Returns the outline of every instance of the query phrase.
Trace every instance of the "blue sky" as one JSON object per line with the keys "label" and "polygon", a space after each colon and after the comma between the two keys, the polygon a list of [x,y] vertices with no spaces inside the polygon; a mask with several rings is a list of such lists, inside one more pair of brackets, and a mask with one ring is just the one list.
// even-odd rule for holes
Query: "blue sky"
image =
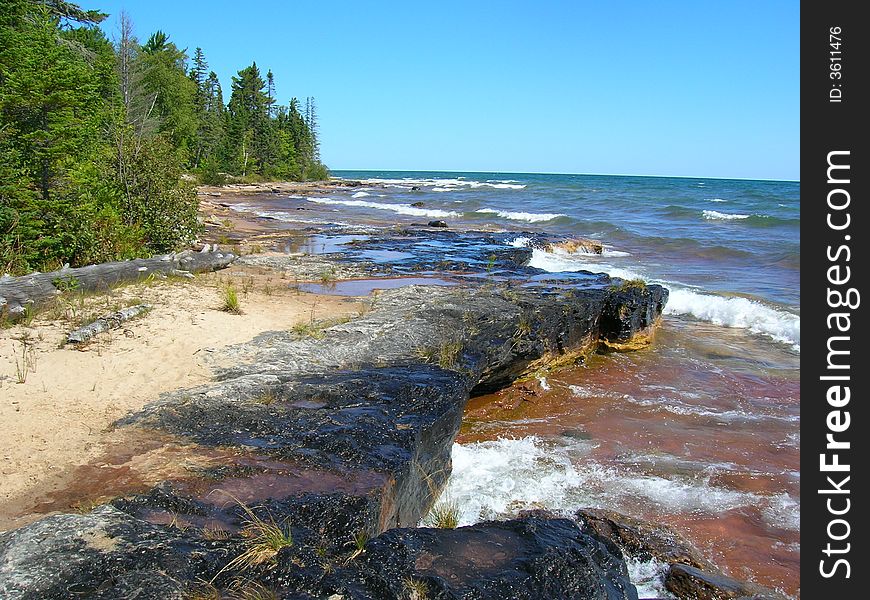
{"label": "blue sky", "polygon": [[345,2],[296,0],[279,2],[128,0],[81,0],[80,5],[111,13],[103,28],[114,35],[120,9],[127,11],[142,42],[154,31],[162,28],[179,47],[202,47],[212,70],[219,74],[228,100],[231,75],[253,62],[274,72],[279,101],[316,96],[323,160],[332,169],[374,169],[627,174],[782,179],[799,179],[799,2],[600,1],[476,2]]}

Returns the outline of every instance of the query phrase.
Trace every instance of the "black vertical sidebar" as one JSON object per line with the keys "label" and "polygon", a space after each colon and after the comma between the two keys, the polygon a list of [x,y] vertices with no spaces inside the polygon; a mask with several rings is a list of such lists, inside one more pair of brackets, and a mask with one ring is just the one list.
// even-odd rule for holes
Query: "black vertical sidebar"
{"label": "black vertical sidebar", "polygon": [[870,484],[870,417],[867,410],[870,369],[865,348],[868,343],[866,312],[870,311],[867,241],[870,236],[870,218],[864,204],[868,202],[867,114],[870,110],[866,81],[870,63],[865,59],[870,23],[858,16],[858,2],[803,2],[801,8],[801,260],[801,598],[846,599],[866,597],[870,568],[867,558],[870,541],[866,525]]}

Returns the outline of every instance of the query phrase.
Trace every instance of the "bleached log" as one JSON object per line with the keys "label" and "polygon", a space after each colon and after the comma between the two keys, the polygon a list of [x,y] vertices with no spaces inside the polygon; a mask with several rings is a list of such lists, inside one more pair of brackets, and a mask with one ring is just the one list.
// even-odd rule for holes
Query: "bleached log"
{"label": "bleached log", "polygon": [[117,285],[146,279],[150,276],[171,275],[182,272],[197,273],[223,269],[239,257],[231,252],[212,251],[208,252],[193,252],[188,250],[183,252],[156,256],[150,258],[106,263],[76,268],[67,268],[48,273],[33,273],[25,276],[0,278],[0,316],[14,321],[23,317],[29,308],[38,308],[64,292],[94,292],[107,291]]}
{"label": "bleached log", "polygon": [[122,323],[151,310],[153,306],[148,304],[139,304],[100,317],[95,321],[70,333],[67,339],[67,343],[80,343],[87,342],[99,333],[120,327]]}

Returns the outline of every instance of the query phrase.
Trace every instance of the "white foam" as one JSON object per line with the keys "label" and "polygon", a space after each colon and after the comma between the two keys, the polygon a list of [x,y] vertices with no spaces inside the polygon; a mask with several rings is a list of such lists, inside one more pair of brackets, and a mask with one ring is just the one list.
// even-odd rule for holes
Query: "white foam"
{"label": "white foam", "polygon": [[510,517],[523,508],[540,507],[563,509],[570,506],[569,494],[572,489],[580,489],[584,480],[566,455],[547,453],[541,441],[533,436],[519,439],[506,439],[462,445],[454,443],[452,452],[453,472],[443,493],[457,503],[460,510],[460,525],[466,525],[489,519]]}
{"label": "white foam", "polygon": [[571,384],[568,387],[572,394],[581,398],[592,397],[618,399],[629,399],[628,395],[610,390],[606,390],[597,386],[589,385],[577,385]]}
{"label": "white foam", "polygon": [[769,524],[780,528],[795,531],[800,531],[800,503],[787,493],[783,493],[776,496],[771,497],[767,506],[762,509],[762,515]]}
{"label": "white foam", "polygon": [[262,217],[275,219],[283,222],[308,224],[317,225],[335,225],[343,227],[354,227],[351,224],[338,221],[299,218],[295,212],[291,213],[280,211],[275,211],[263,210],[253,206],[240,203],[231,206],[230,209],[239,212],[247,212]]}
{"label": "white foam", "polygon": [[697,405],[690,405],[671,397],[662,397],[651,399],[639,399],[625,394],[623,398],[629,402],[659,411],[663,411],[682,416],[694,416],[712,419],[726,423],[736,421],[757,421],[774,420],[788,422],[799,422],[801,418],[797,415],[779,415],[754,413],[738,410],[731,410],[717,411]]}
{"label": "white foam", "polygon": [[718,198],[709,198],[711,199],[706,199],[712,202],[719,202],[719,203],[723,202],[727,202],[727,200],[726,199]]}
{"label": "white foam", "polygon": [[789,312],[768,306],[756,301],[738,297],[725,297],[701,293],[678,287],[671,287],[668,301],[663,313],[673,315],[687,315],[722,326],[746,329],[754,333],[764,334],[778,341],[791,344],[796,350],[800,350],[800,316]]}
{"label": "white foam", "polygon": [[338,200],[330,198],[309,197],[307,200],[314,203],[328,205],[339,205],[387,210],[406,215],[412,216],[445,218],[446,217],[458,217],[461,215],[454,211],[447,211],[436,209],[425,209],[412,206],[408,204],[392,204],[359,200]]}
{"label": "white foam", "polygon": [[367,197],[372,195],[364,191],[360,191],[355,193],[350,197],[354,198],[358,198]]}
{"label": "white foam", "polygon": [[549,272],[560,272],[589,271],[595,273],[606,273],[612,276],[630,280],[639,278],[644,280],[644,276],[635,271],[615,266],[599,259],[609,255],[597,255],[580,252],[570,253],[560,249],[556,249],[552,252],[547,252],[542,249],[534,248],[532,254],[529,265]]}
{"label": "white foam", "polygon": [[670,565],[654,559],[644,562],[627,558],[626,562],[631,582],[635,585],[639,598],[655,598],[659,600],[670,600],[677,598],[664,587],[664,577]]}
{"label": "white foam", "polygon": [[[460,523],[465,525],[488,519],[509,518],[526,509],[543,508],[568,516],[581,507],[604,507],[618,510],[635,505],[638,499],[663,511],[699,512],[713,514],[745,506],[769,506],[774,519],[782,512],[775,498],[770,504],[765,496],[711,485],[707,478],[673,479],[636,473],[625,468],[606,467],[584,457],[592,447],[590,442],[575,441],[575,446],[550,446],[532,436],[519,439],[507,439],[452,446],[453,472],[443,493],[459,505]],[[580,460],[575,466],[572,456]]]}
{"label": "white foam", "polygon": [[[789,344],[796,350],[800,351],[800,316],[756,301],[738,297],[725,297],[693,290],[679,284],[649,278],[640,271],[616,266],[606,259],[621,257],[619,251],[605,249],[604,254],[600,256],[579,252],[570,253],[556,247],[551,253],[535,247],[528,265],[550,272],[572,272],[577,271],[604,272],[611,276],[628,280],[642,279],[669,287],[669,299],[664,310],[664,314],[689,316],[725,327],[746,329],[751,332],[765,335],[777,341]],[[528,247],[531,243],[530,238],[518,237],[507,244],[517,247]]]}
{"label": "white foam", "polygon": [[507,241],[507,245],[515,247],[528,247],[531,243],[531,239],[527,237],[520,236],[508,242]]}
{"label": "white foam", "polygon": [[524,189],[527,185],[508,180],[501,181],[491,180],[483,182],[461,178],[412,178],[411,177],[398,179],[388,178],[373,178],[362,180],[366,183],[377,184],[391,187],[394,186],[434,186],[444,188],[453,188],[455,189],[465,187],[474,189],[484,187],[499,189]]}
{"label": "white foam", "polygon": [[505,211],[489,208],[483,208],[474,212],[485,214],[496,214],[497,216],[511,220],[523,221],[533,223],[538,222],[549,221],[561,217],[568,216],[562,213],[533,213],[525,212]]}
{"label": "white foam", "polygon": [[703,215],[705,219],[712,220],[739,220],[746,219],[750,217],[750,215],[741,214],[723,213],[718,211],[710,210],[703,210]]}

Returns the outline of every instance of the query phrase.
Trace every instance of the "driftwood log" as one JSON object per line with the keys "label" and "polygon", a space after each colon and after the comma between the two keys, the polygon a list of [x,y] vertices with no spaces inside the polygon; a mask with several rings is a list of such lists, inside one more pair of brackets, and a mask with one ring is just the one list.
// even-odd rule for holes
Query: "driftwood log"
{"label": "driftwood log", "polygon": [[212,251],[194,252],[189,250],[178,253],[156,256],[149,258],[99,264],[76,268],[67,268],[48,273],[35,273],[18,277],[0,277],[0,316],[13,321],[23,318],[29,308],[37,308],[46,304],[62,292],[97,292],[106,291],[120,284],[143,280],[153,275],[181,275],[219,270],[226,267],[239,257],[230,252]]}
{"label": "driftwood log", "polygon": [[103,315],[93,322],[70,333],[67,339],[67,343],[83,343],[88,341],[98,334],[108,330],[118,328],[122,323],[151,310],[153,307],[148,304],[140,304],[134,306],[128,307],[109,314]]}

